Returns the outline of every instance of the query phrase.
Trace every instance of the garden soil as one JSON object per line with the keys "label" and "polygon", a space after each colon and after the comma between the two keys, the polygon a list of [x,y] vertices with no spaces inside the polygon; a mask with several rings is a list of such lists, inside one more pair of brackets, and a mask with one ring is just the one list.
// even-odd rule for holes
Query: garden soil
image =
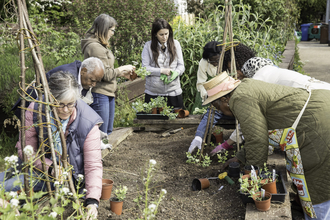
{"label": "garden soil", "polygon": [[[227,170],[221,170],[222,164],[218,162],[217,157],[213,158],[210,167],[204,167],[186,163],[187,158],[186,153],[194,136],[197,127],[192,127],[166,137],[161,137],[161,133],[140,131],[134,132],[108,154],[104,159],[103,163],[104,169],[103,174],[103,178],[113,179],[114,183],[111,197],[115,196],[113,192],[121,186],[127,186],[128,190],[127,195],[124,201],[122,215],[117,215],[110,211],[110,204],[109,200],[101,200],[100,203],[98,219],[102,220],[109,219],[144,219],[143,212],[145,205],[145,190],[144,183],[146,176],[146,170],[150,159],[156,160],[156,169],[149,185],[147,204],[157,201],[161,190],[165,189],[167,193],[159,205],[156,219],[185,219],[189,220],[198,219],[204,220],[219,219],[245,219],[245,206],[242,202],[238,192],[239,186],[237,178],[231,178],[235,181],[235,185],[229,185],[226,180],[222,179],[210,180],[210,186],[200,191],[192,191],[192,184],[193,180],[202,178],[215,177]],[[225,141],[229,137],[231,130],[224,130],[224,137]],[[297,212],[294,219],[298,220],[302,220],[301,213]],[[213,149],[207,147],[204,152],[208,153]],[[235,154],[234,150],[230,150],[229,155]]]}
{"label": "garden soil", "polygon": [[[148,167],[149,160],[152,159],[156,161],[156,169],[150,183],[148,195],[148,204],[158,200],[161,189],[165,189],[168,192],[161,202],[158,208],[157,219],[245,219],[245,207],[242,203],[238,191],[239,187],[236,177],[234,185],[229,185],[226,180],[210,180],[210,187],[199,191],[192,191],[192,181],[196,178],[216,177],[225,170],[220,170],[222,165],[215,158],[209,167],[204,167],[186,163],[187,158],[186,153],[193,138],[197,127],[184,129],[167,137],[161,137],[161,133],[151,132],[134,132],[128,137],[109,154],[104,159],[103,163],[104,167],[103,178],[108,178],[114,181],[112,192],[112,197],[115,191],[120,185],[128,187],[127,197],[124,201],[122,216],[118,216],[110,211],[110,202],[101,199],[98,219],[133,219],[144,218],[142,212],[145,205],[145,194],[144,181],[146,177],[146,167]],[[139,203],[133,202],[140,196],[142,198]],[[208,154],[211,149],[204,149]],[[220,191],[218,190],[222,185],[223,187]]]}

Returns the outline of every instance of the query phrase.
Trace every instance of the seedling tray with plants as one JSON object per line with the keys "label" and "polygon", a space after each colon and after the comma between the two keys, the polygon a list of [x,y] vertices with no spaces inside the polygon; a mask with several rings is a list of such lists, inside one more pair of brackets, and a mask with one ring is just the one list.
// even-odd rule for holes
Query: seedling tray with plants
{"label": "seedling tray with plants", "polygon": [[[274,203],[282,203],[285,201],[285,197],[287,194],[287,192],[284,181],[283,180],[283,174],[279,171],[276,172],[277,176],[277,180],[276,184],[277,192],[276,194],[272,194],[272,197],[271,202]],[[250,196],[249,198],[249,194],[240,192],[240,194],[242,201],[244,205],[247,203],[254,203],[254,201]]]}

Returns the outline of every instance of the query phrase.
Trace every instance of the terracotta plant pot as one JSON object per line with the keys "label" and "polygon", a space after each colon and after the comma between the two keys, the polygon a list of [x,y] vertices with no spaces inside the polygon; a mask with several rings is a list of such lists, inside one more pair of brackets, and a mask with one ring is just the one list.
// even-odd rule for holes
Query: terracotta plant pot
{"label": "terracotta plant pot", "polygon": [[132,75],[130,75],[130,78],[132,81],[136,79],[138,76],[134,70],[132,73]]}
{"label": "terracotta plant pot", "polygon": [[204,179],[194,179],[192,185],[192,190],[195,191],[207,188],[210,186],[210,183],[208,179],[206,178],[202,178]]}
{"label": "terracotta plant pot", "polygon": [[262,211],[268,211],[270,209],[271,199],[272,195],[268,192],[265,192],[265,196],[264,200],[260,201],[256,200],[256,198],[260,198],[261,196],[261,192],[258,192],[254,194],[253,197],[252,197],[255,203],[257,210]]}
{"label": "terracotta plant pot", "polygon": [[216,145],[223,143],[223,132],[217,134],[217,133],[214,132],[212,133],[215,138],[215,144],[218,144]]}
{"label": "terracotta plant pot", "polygon": [[239,177],[240,175],[240,164],[237,162],[233,162],[229,164],[228,172],[228,176],[231,177]]}
{"label": "terracotta plant pot", "polygon": [[[251,173],[251,172],[252,169],[250,165],[246,166],[244,168],[244,174],[248,174]],[[259,170],[258,166],[253,166],[255,170],[257,175],[258,175],[258,170]]]}
{"label": "terracotta plant pot", "polygon": [[181,118],[185,118],[185,117],[189,116],[189,112],[190,111],[181,109],[178,114],[178,117]]}
{"label": "terracotta plant pot", "polygon": [[[272,181],[271,179],[268,179],[268,183],[263,185],[262,186],[263,189],[266,189],[264,190],[272,194],[277,194],[276,181]],[[265,182],[262,179],[261,183]]]}
{"label": "terracotta plant pot", "polygon": [[99,199],[106,200],[110,199],[113,185],[114,182],[112,180],[108,179],[102,179],[102,191],[101,198]]}
{"label": "terracotta plant pot", "polygon": [[124,201],[120,201],[116,198],[112,198],[110,201],[110,210],[116,214],[116,215],[120,215],[122,214],[123,202]]}
{"label": "terracotta plant pot", "polygon": [[163,110],[163,108],[158,108],[158,114],[162,114],[161,113]]}
{"label": "terracotta plant pot", "polygon": [[151,114],[157,114],[157,108],[152,108],[152,110]]}

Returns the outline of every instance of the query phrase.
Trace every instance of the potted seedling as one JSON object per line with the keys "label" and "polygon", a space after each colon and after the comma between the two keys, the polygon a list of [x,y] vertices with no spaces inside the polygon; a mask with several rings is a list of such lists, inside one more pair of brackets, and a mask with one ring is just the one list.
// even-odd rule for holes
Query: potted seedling
{"label": "potted seedling", "polygon": [[[262,180],[259,176],[258,178],[254,169],[253,168],[250,174],[242,175],[239,179],[240,184],[241,182],[240,191],[244,196],[252,198],[255,204],[257,209],[260,211],[266,211],[270,209],[270,203],[272,195],[268,192],[263,189],[261,189],[261,184]],[[244,200],[243,203],[246,204],[247,202],[244,203]]]}
{"label": "potted seedling", "polygon": [[127,191],[127,187],[125,186],[122,187],[121,184],[118,190],[117,188],[114,193],[115,195],[115,197],[111,198],[110,201],[110,207],[111,211],[118,215],[120,215],[122,214],[123,200],[125,199]]}
{"label": "potted seedling", "polygon": [[260,190],[260,184],[259,186],[260,180],[260,178],[258,178],[255,171],[251,172],[253,173],[245,174],[246,175],[241,174],[239,179],[238,180],[240,184],[240,187],[239,191],[241,196],[242,201],[244,204],[249,203],[253,203],[252,195],[256,192]]}
{"label": "potted seedling", "polygon": [[216,127],[214,128],[212,133],[215,138],[215,144],[217,145],[222,143],[223,141],[223,128],[221,127]]}
{"label": "potted seedling", "polygon": [[269,171],[266,165],[266,163],[264,163],[264,169],[262,170],[260,170],[260,175],[262,188],[266,190],[268,192],[272,194],[276,194],[277,192],[276,184],[277,176],[275,169],[272,170],[272,172]]}

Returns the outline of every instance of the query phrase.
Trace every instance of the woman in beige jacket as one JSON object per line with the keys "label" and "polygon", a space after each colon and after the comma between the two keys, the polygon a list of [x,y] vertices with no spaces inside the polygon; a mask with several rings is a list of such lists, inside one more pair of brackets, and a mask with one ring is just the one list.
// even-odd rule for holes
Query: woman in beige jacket
{"label": "woman in beige jacket", "polygon": [[105,73],[101,82],[98,82],[92,90],[93,102],[90,106],[100,115],[104,122],[104,123],[99,129],[108,134],[112,133],[115,111],[115,92],[117,88],[117,77],[124,77],[129,79],[131,74],[135,69],[135,66],[131,65],[124,65],[114,69],[114,64],[115,58],[112,52],[109,48],[109,39],[114,35],[117,24],[116,20],[112,17],[106,14],[100,14],[95,20],[91,28],[87,31],[86,36],[81,42],[82,51],[85,59],[89,57],[96,57],[102,60],[105,68]]}

